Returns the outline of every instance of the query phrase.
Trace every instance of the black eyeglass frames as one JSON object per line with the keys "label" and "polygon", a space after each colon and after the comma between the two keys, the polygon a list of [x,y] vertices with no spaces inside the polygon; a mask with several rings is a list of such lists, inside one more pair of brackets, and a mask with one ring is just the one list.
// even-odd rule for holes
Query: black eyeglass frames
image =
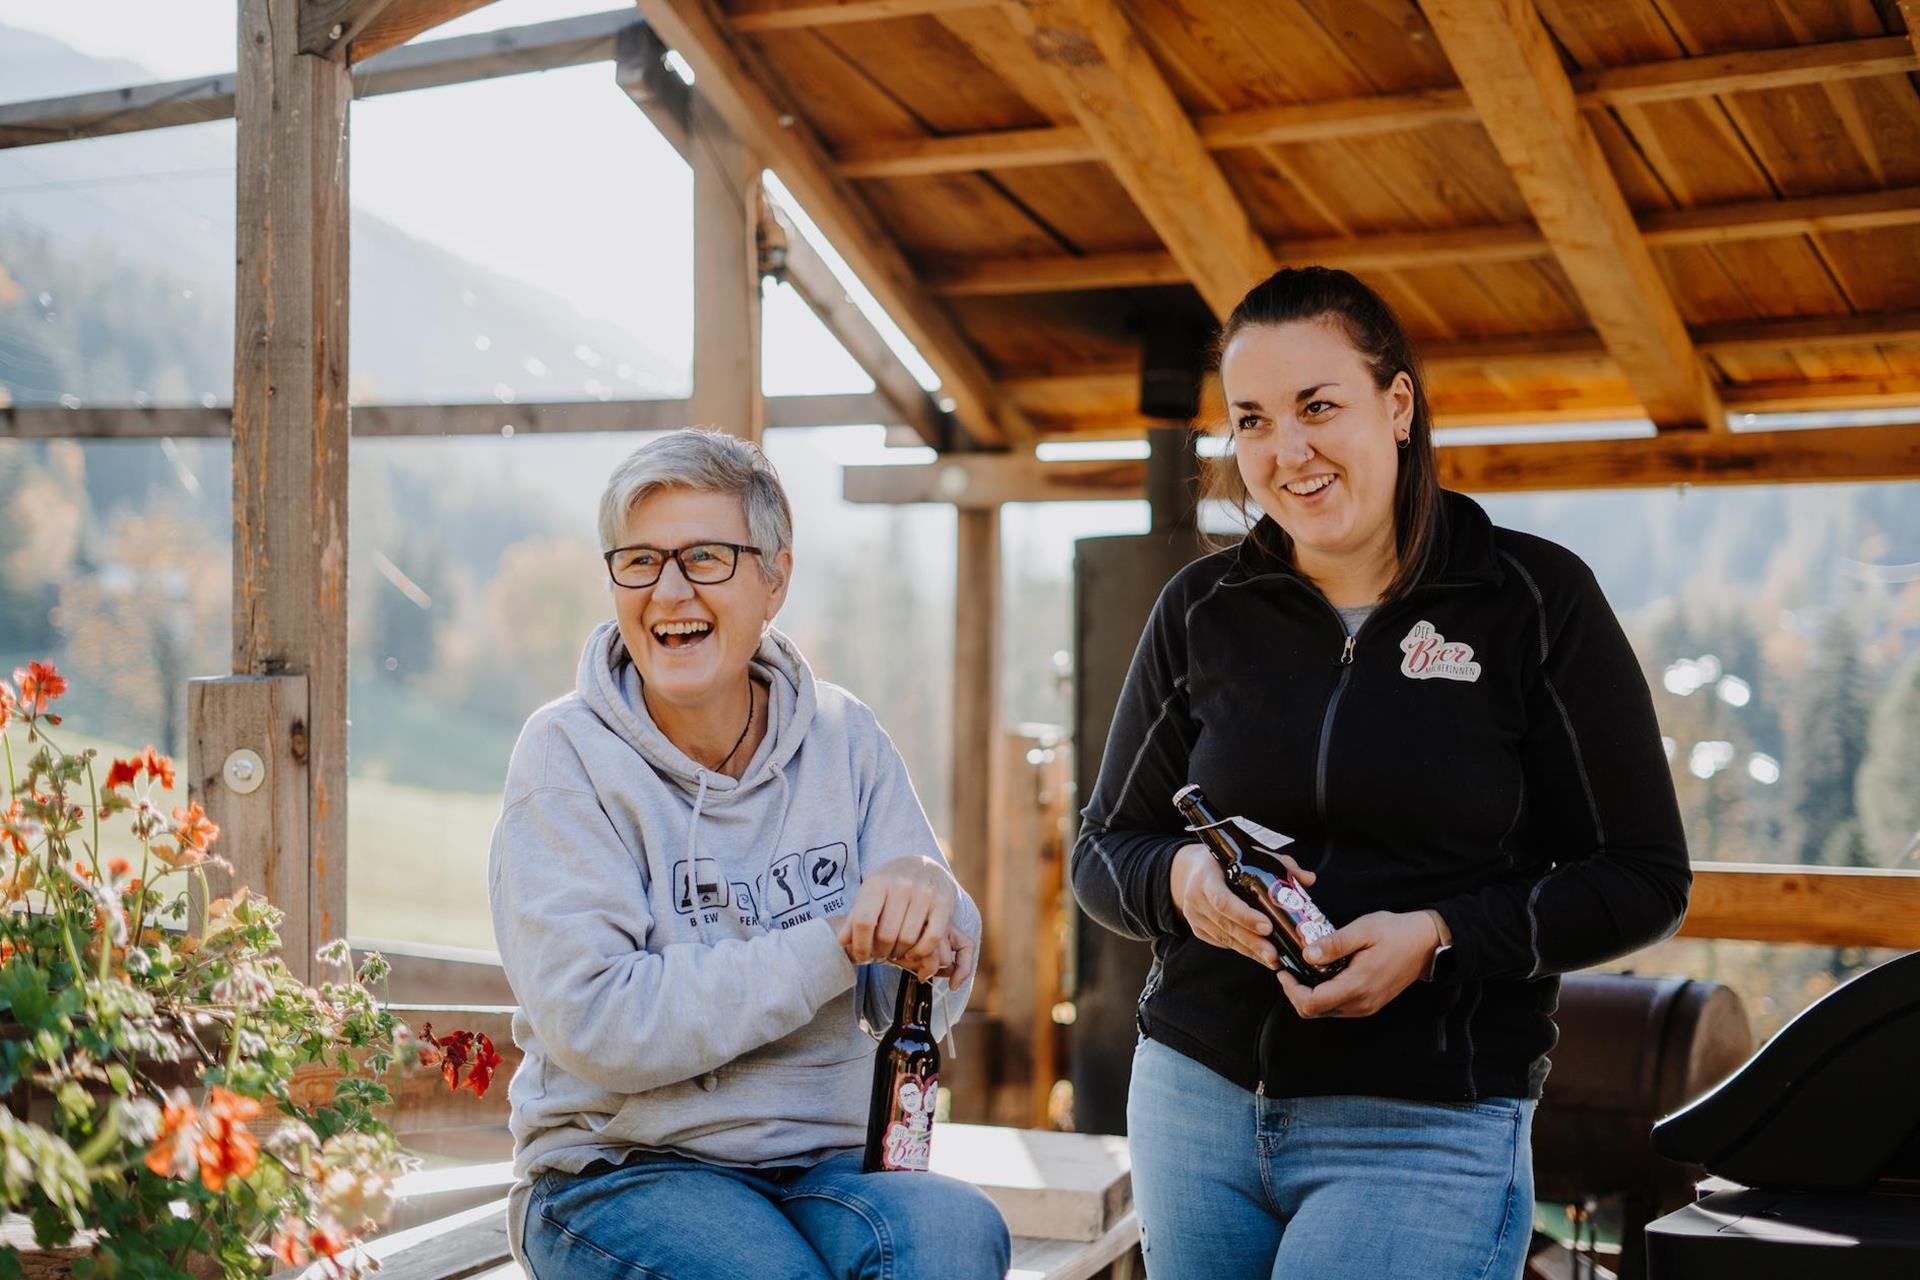
{"label": "black eyeglass frames", "polygon": [[646,588],[656,584],[669,560],[677,562],[686,581],[701,585],[716,585],[730,580],[736,572],[742,553],[760,555],[760,549],[754,546],[721,542],[697,542],[673,549],[641,545],[613,549],[603,554],[613,583],[628,588]]}

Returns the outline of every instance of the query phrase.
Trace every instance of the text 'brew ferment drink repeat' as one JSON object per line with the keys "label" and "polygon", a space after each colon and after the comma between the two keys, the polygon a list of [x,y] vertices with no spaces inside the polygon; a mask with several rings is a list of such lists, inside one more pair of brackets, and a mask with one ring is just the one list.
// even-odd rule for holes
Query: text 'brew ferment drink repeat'
{"label": "text 'brew ferment drink repeat'", "polygon": [[876,1056],[863,1168],[864,1172],[899,1171],[928,1171],[940,1062],[939,1050],[932,1031],[933,984],[903,970],[892,1027],[881,1040]]}
{"label": "text 'brew ferment drink repeat'", "polygon": [[1269,844],[1277,846],[1290,841],[1241,817],[1224,817],[1216,813],[1197,784],[1189,784],[1172,797],[1175,806],[1221,866],[1230,890],[1270,919],[1281,964],[1305,985],[1314,986],[1335,976],[1347,966],[1344,956],[1326,965],[1315,965],[1305,960],[1304,947],[1333,933],[1335,929]]}

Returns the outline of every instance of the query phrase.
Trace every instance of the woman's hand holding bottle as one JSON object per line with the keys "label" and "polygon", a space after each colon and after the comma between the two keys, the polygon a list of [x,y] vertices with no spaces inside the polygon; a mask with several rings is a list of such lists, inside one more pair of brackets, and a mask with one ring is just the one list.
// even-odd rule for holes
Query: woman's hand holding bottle
{"label": "woman's hand holding bottle", "polygon": [[[1268,969],[1278,970],[1279,954],[1270,939],[1272,925],[1266,916],[1233,893],[1218,862],[1204,844],[1194,843],[1179,848],[1170,871],[1170,886],[1175,906],[1197,939],[1217,947],[1236,951]],[[1277,856],[1303,887],[1310,888],[1316,878],[1286,854]]]}

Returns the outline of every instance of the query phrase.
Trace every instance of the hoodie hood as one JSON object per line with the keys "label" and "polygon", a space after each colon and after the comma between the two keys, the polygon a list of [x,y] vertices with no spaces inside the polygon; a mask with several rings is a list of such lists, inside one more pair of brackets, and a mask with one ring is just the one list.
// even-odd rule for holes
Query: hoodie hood
{"label": "hoodie hood", "polygon": [[645,759],[655,772],[693,795],[705,790],[704,808],[719,807],[738,800],[781,775],[799,750],[817,712],[817,687],[811,670],[791,639],[769,626],[750,664],[750,671],[770,690],[768,730],[741,779],[704,767],[672,743],[651,718],[642,695],[643,681],[615,621],[608,620],[595,629],[586,643],[577,673],[577,691],[586,706]]}

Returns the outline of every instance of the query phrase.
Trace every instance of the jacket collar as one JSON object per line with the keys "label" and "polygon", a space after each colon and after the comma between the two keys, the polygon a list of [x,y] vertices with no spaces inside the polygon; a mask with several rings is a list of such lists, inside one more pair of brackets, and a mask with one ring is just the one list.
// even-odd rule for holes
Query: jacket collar
{"label": "jacket collar", "polygon": [[[1480,504],[1463,494],[1442,489],[1437,513],[1436,554],[1419,586],[1499,585],[1505,578],[1495,549],[1492,522]],[[1234,551],[1234,563],[1240,574],[1246,577],[1281,575],[1311,585],[1291,561],[1265,549],[1278,542],[1279,528],[1270,516],[1263,516]]]}

